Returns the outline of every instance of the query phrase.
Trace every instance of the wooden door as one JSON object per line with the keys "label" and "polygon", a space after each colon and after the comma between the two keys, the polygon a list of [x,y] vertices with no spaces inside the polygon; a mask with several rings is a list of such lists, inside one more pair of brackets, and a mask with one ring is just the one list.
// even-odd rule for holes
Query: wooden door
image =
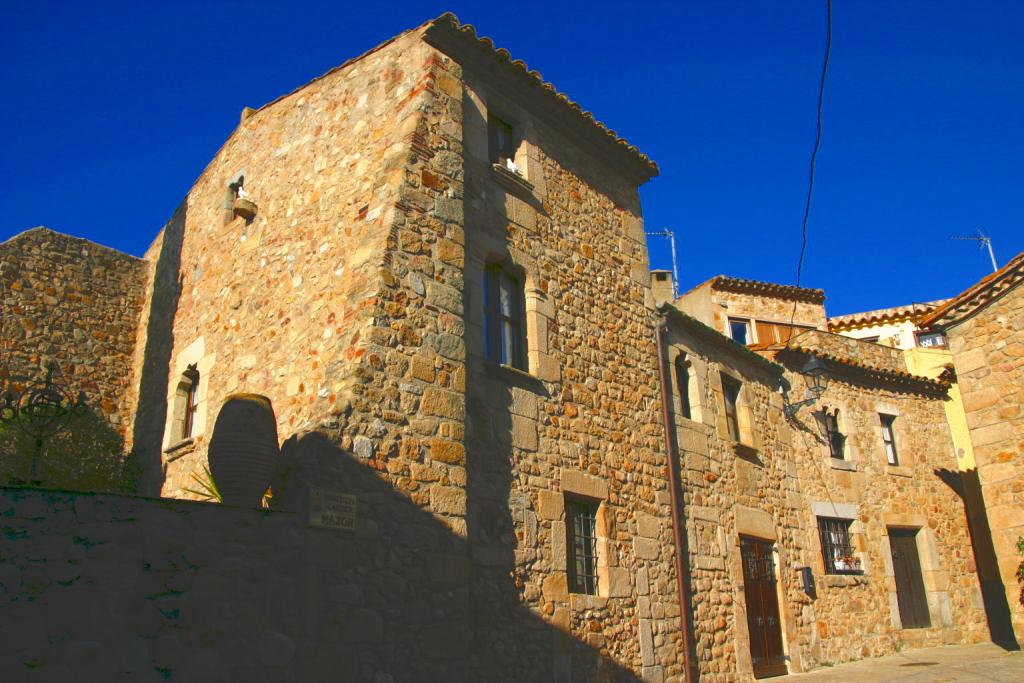
{"label": "wooden door", "polygon": [[918,533],[918,529],[897,529],[889,528],[889,535],[900,616],[903,628],[925,628],[931,625],[916,539]]}
{"label": "wooden door", "polygon": [[782,642],[782,637],[772,542],[746,537],[741,537],[741,552],[747,620],[754,677],[762,678],[787,674]]}

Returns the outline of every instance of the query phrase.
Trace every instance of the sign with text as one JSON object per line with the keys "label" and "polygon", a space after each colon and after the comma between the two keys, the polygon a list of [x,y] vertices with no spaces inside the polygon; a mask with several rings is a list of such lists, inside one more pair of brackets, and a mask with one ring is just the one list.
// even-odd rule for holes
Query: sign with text
{"label": "sign with text", "polygon": [[317,489],[310,489],[310,512],[309,525],[345,531],[354,531],[356,522],[357,498],[352,495]]}

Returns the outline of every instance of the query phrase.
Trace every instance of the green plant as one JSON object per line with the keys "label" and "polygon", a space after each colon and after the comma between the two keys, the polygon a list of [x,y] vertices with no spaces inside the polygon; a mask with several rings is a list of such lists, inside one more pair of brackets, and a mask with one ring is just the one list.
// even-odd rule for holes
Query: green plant
{"label": "green plant", "polygon": [[185,488],[186,491],[195,495],[201,500],[222,502],[222,497],[210,470],[207,465],[202,465],[202,472],[198,474],[194,472],[190,475],[192,480],[199,488]]}
{"label": "green plant", "polygon": [[[190,475],[192,480],[198,488],[185,488],[186,491],[195,495],[201,500],[208,501],[222,502],[222,496],[213,477],[208,465],[203,465],[200,475],[194,472]],[[261,500],[261,507],[265,509],[269,509],[272,492],[269,486]]]}

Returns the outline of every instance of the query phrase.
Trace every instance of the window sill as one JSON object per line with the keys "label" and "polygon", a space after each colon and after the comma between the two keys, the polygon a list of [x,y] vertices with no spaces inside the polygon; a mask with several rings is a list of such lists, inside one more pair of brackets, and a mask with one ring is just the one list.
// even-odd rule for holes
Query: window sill
{"label": "window sill", "polygon": [[163,453],[166,455],[166,461],[171,462],[193,452],[196,446],[195,439],[191,437],[181,440],[164,449]]}
{"label": "window sill", "polygon": [[822,582],[825,586],[832,587],[846,587],[868,585],[868,578],[862,574],[825,574]]}
{"label": "window sill", "polygon": [[857,471],[856,463],[846,460],[830,457],[829,464],[832,469],[847,471]]}
{"label": "window sill", "polygon": [[905,477],[909,478],[913,476],[913,472],[911,468],[907,466],[895,465],[887,465],[886,471],[886,475]]}
{"label": "window sill", "polygon": [[513,172],[501,164],[495,163],[491,165],[497,181],[507,189],[516,192],[532,193],[535,187],[520,174]]}
{"label": "window sill", "polygon": [[485,370],[492,376],[503,381],[515,384],[534,391],[544,391],[544,386],[541,380],[527,371],[505,364],[498,363],[485,359],[484,364]]}
{"label": "window sill", "polygon": [[599,609],[603,609],[607,606],[608,598],[602,596],[580,593],[569,593],[570,608],[575,611]]}

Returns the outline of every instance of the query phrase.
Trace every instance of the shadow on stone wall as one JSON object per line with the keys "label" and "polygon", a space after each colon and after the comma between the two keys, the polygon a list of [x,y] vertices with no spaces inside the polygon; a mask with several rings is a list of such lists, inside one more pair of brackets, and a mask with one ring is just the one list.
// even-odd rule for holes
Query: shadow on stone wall
{"label": "shadow on stone wall", "polygon": [[147,311],[142,314],[148,315],[145,338],[138,340],[145,345],[142,366],[138,380],[139,396],[133,431],[131,462],[133,470],[137,473],[136,488],[139,493],[156,496],[160,492],[164,476],[162,468],[161,448],[166,420],[169,374],[173,341],[173,324],[181,291],[181,253],[188,202],[182,202],[164,229],[159,254],[155,263]]}
{"label": "shadow on stone wall", "polygon": [[992,641],[1007,650],[1020,650],[1015,636],[1005,588],[1001,578],[977,468],[964,471],[941,469],[935,470],[935,474],[963,500],[987,622]]}
{"label": "shadow on stone wall", "polygon": [[[45,440],[39,455],[38,478],[45,486],[78,491],[109,492],[124,492],[132,489],[134,476],[128,471],[123,452],[124,440],[105,417],[92,409],[83,415],[71,417],[65,431]],[[35,440],[10,423],[0,423],[0,484],[9,484],[17,480],[26,481],[31,480],[31,463],[36,449]]]}
{"label": "shadow on stone wall", "polygon": [[[634,681],[632,674],[521,606],[512,591],[482,588],[495,574],[476,570],[466,541],[318,432],[287,440],[283,453],[289,476],[276,482],[275,505],[295,508],[296,512],[251,510],[189,501],[12,488],[0,489],[0,514],[4,522],[0,545],[0,630],[0,680],[36,675],[49,680],[214,681],[508,681],[571,680],[553,666],[556,651],[571,655],[573,680]],[[358,496],[357,523],[353,533],[307,527],[306,492],[311,485]]]}

